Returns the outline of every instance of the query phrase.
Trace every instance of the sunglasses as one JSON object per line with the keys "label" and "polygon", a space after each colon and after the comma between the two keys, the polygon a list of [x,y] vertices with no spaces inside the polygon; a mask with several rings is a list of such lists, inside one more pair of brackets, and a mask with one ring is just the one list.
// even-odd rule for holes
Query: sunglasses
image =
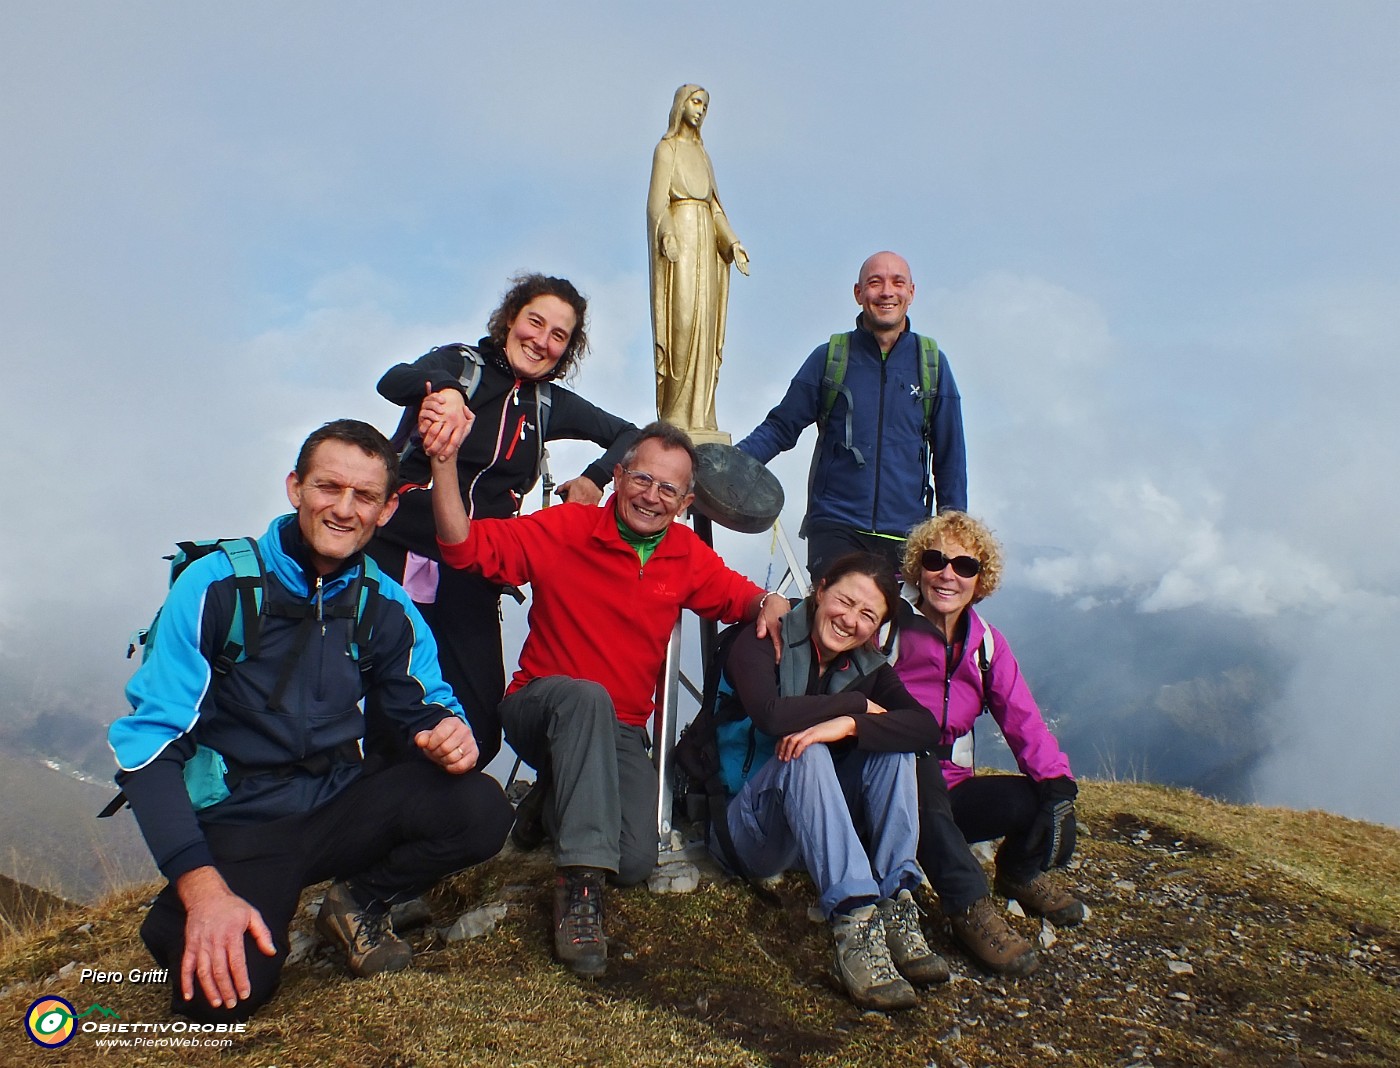
{"label": "sunglasses", "polygon": [[945,556],[940,550],[930,549],[923,552],[921,558],[921,567],[925,571],[937,574],[950,564],[955,575],[964,578],[973,578],[979,574],[982,564],[977,558],[967,555],[952,557]]}

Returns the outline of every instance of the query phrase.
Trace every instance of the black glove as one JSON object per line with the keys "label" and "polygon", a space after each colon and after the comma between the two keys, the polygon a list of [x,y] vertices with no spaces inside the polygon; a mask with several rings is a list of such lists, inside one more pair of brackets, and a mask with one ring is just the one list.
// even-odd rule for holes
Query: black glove
{"label": "black glove", "polygon": [[1065,866],[1073,855],[1076,842],[1076,824],[1074,800],[1077,796],[1077,785],[1069,777],[1058,777],[1034,783],[1040,802],[1040,808],[1028,836],[1031,843],[1041,843],[1044,850],[1043,870]]}

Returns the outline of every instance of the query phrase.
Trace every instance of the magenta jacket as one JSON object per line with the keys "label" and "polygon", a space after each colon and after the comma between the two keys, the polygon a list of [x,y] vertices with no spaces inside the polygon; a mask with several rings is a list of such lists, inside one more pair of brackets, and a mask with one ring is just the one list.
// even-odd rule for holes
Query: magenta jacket
{"label": "magenta jacket", "polygon": [[[976,718],[985,706],[998,724],[1022,772],[1036,782],[1058,777],[1071,777],[1070,764],[1046,724],[1003,634],[985,623],[970,606],[967,610],[967,636],[949,677],[946,672],[946,647],[943,639],[924,616],[905,600],[900,605],[898,641],[890,656],[896,671],[913,698],[932,711],[941,726],[941,743],[950,746],[972,731]],[[990,692],[984,696],[977,651],[988,628],[993,636],[993,650],[990,662]],[[945,758],[940,765],[950,791],[974,774],[973,767],[957,765]]]}

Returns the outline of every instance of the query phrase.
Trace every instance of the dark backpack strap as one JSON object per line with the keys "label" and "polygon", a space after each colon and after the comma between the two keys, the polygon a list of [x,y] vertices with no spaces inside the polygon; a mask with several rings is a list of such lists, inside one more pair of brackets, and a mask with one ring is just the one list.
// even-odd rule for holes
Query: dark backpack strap
{"label": "dark backpack strap", "polygon": [[373,656],[368,652],[373,631],[375,616],[379,602],[381,572],[375,560],[367,554],[361,554],[361,572],[353,598],[356,620],[350,647],[350,654],[357,663],[362,674],[367,674],[373,667]]}
{"label": "dark backpack strap", "polygon": [[284,659],[275,684],[268,701],[268,708],[274,712],[285,713],[282,702],[293,675],[309,643],[311,635],[317,626],[314,607],[309,605],[305,614],[297,613],[301,618],[301,623],[297,630],[293,646]]}
{"label": "dark backpack strap", "polygon": [[97,818],[109,818],[129,803],[124,791],[119,791],[107,805],[97,814]]}
{"label": "dark backpack strap", "polygon": [[225,675],[238,660],[257,656],[260,645],[260,628],[262,608],[265,600],[265,579],[263,566],[255,541],[249,537],[219,541],[218,546],[228,559],[234,574],[235,603],[223,649],[214,659],[212,669],[216,674]]}

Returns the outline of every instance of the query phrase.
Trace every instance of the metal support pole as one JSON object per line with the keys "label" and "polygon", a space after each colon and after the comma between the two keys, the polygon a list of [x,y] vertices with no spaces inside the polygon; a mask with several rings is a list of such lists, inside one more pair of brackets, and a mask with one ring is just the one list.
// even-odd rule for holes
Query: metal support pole
{"label": "metal support pole", "polygon": [[780,520],[775,520],[774,527],[777,541],[785,559],[788,569],[783,581],[779,585],[778,589],[786,589],[788,577],[795,582],[800,596],[805,598],[810,592],[805,570],[798,562],[795,551],[782,525]]}
{"label": "metal support pole", "polygon": [[[653,757],[658,779],[657,823],[659,848],[664,852],[672,848],[674,782],[672,755],[679,731],[679,697],[682,684],[699,701],[699,695],[695,686],[682,676],[680,667],[682,626],[679,618],[669,641],[657,690],[659,696],[654,724]],[[699,619],[702,665],[708,664],[716,644],[718,629],[714,621]],[[713,525],[709,518],[696,512],[691,516],[695,531],[707,545],[713,547]]]}
{"label": "metal support pole", "polygon": [[678,617],[669,641],[658,685],[659,700],[654,721],[653,754],[659,786],[657,804],[658,849],[664,853],[672,848],[672,755],[676,741],[679,691],[682,621]]}

